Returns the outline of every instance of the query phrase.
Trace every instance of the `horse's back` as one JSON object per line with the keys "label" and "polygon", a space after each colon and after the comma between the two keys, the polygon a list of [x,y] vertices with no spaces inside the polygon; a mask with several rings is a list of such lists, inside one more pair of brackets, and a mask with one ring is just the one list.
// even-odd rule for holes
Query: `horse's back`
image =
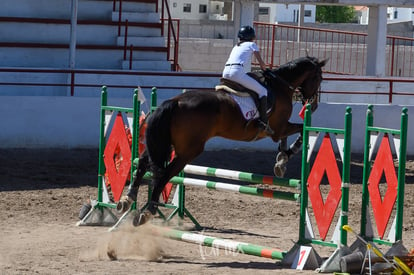
{"label": "horse's back", "polygon": [[222,91],[208,90],[191,90],[173,98],[178,103],[178,107],[175,111],[171,120],[171,129],[176,136],[187,140],[190,144],[196,139],[204,142],[214,136],[233,137],[233,135],[229,135],[229,129],[236,127],[243,130],[246,122],[239,107],[230,95]]}
{"label": "horse's back", "polygon": [[219,107],[222,102],[228,102],[228,96],[223,93],[211,89],[209,90],[191,90],[187,91],[176,97],[179,102],[180,106],[188,108],[196,108],[196,109],[209,107],[207,109],[215,108]]}

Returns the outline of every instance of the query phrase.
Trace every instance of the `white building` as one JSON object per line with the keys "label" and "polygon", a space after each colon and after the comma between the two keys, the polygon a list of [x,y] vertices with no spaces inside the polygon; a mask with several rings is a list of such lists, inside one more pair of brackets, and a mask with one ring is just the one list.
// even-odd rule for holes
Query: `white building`
{"label": "white building", "polygon": [[[181,19],[190,20],[232,20],[231,15],[233,11],[231,2],[204,0],[169,0],[169,5],[172,17]],[[230,7],[230,9],[227,8]]]}
{"label": "white building", "polygon": [[[205,0],[169,0],[169,4],[172,16],[174,18],[189,20],[233,20],[234,7],[232,2]],[[286,4],[264,3],[259,3],[257,16],[255,20],[268,23],[297,22],[299,21],[301,7],[297,4]],[[412,21],[414,26],[414,8],[387,7],[387,23],[395,23]],[[304,5],[304,23],[315,23],[316,9],[316,5]],[[365,6],[355,6],[359,24],[367,25],[369,16],[369,8]]]}
{"label": "white building", "polygon": [[[297,4],[282,4],[264,3],[260,3],[259,6],[258,17],[258,21],[263,22],[273,23],[294,22],[299,22],[301,6]],[[304,5],[304,23],[315,23],[316,11],[316,5]]]}
{"label": "white building", "polygon": [[[387,9],[387,24],[406,22],[410,21],[414,23],[414,8],[389,7]],[[365,6],[356,6],[355,9],[357,13],[358,19],[358,23],[364,25],[368,25],[369,12],[369,8]]]}
{"label": "white building", "polygon": [[364,6],[357,6],[353,7],[355,8],[356,15],[358,19],[358,23],[362,25],[368,25],[369,11],[368,7]]}
{"label": "white building", "polygon": [[414,9],[412,8],[391,7],[390,7],[388,8],[387,9],[387,22],[390,23],[397,23],[410,21],[414,22]]}
{"label": "white building", "polygon": [[[232,2],[204,0],[169,0],[169,4],[172,17],[187,20],[233,20],[234,7]],[[256,20],[262,22],[270,23],[281,22],[298,22],[300,14],[300,5],[296,4],[284,5],[286,4],[264,3],[259,3]],[[304,12],[304,23],[314,23],[316,14],[316,5],[305,5]]]}

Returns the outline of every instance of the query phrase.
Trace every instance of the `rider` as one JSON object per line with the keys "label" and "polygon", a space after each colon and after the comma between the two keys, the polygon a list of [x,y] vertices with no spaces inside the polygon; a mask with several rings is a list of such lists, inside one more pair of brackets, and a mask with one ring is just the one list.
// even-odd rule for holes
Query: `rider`
{"label": "rider", "polygon": [[222,74],[223,78],[229,79],[240,84],[249,89],[257,93],[259,98],[259,127],[263,130],[265,130],[267,134],[272,134],[273,132],[269,126],[266,114],[267,108],[267,89],[253,78],[246,74],[244,69],[244,65],[249,65],[251,62],[252,53],[260,64],[260,68],[264,71],[266,70],[265,64],[261,57],[258,46],[254,41],[256,39],[255,30],[250,26],[242,26],[238,33],[239,42],[234,46],[226,63]]}

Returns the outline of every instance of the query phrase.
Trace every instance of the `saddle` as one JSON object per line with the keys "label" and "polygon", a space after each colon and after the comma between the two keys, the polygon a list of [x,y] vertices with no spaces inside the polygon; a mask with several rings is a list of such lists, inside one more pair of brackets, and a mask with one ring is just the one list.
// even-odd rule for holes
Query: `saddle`
{"label": "saddle", "polygon": [[220,80],[220,84],[215,87],[216,91],[220,90],[224,90],[225,92],[234,94],[241,97],[252,97],[253,100],[257,108],[259,107],[259,98],[256,92],[253,91],[249,89],[238,83],[228,79],[222,78]]}

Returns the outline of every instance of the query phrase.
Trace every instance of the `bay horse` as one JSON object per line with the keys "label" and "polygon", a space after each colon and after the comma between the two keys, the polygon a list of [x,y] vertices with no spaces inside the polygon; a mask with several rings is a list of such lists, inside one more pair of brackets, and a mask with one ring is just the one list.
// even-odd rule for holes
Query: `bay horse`
{"label": "bay horse", "polygon": [[[153,174],[152,181],[152,196],[147,208],[141,214],[134,218],[133,225],[139,225],[145,223],[156,213],[160,195],[166,184],[171,178],[179,173],[189,163],[204,151],[204,146],[209,139],[218,136],[232,140],[245,141],[253,141],[267,137],[265,131],[260,130],[257,120],[246,120],[234,99],[226,92],[222,90],[191,90],[174,97],[165,101],[148,117],[146,133],[146,148],[140,157],[134,181],[129,187],[127,195],[120,200],[117,206],[119,212],[126,212],[136,200],[139,187],[146,172],[151,168]],[[268,114],[268,121],[273,132],[270,137],[275,143],[293,134],[302,132],[303,125],[289,122],[292,112],[292,98],[295,91],[299,90],[302,98],[312,104],[315,110],[317,103],[317,97],[322,79],[322,67],[326,64],[327,60],[320,61],[314,57],[307,56],[299,58],[277,68],[266,72],[258,71],[251,74],[260,80],[267,89],[269,98],[273,96],[274,100],[269,100],[273,103]],[[175,150],[175,157],[170,161],[171,151]]]}

